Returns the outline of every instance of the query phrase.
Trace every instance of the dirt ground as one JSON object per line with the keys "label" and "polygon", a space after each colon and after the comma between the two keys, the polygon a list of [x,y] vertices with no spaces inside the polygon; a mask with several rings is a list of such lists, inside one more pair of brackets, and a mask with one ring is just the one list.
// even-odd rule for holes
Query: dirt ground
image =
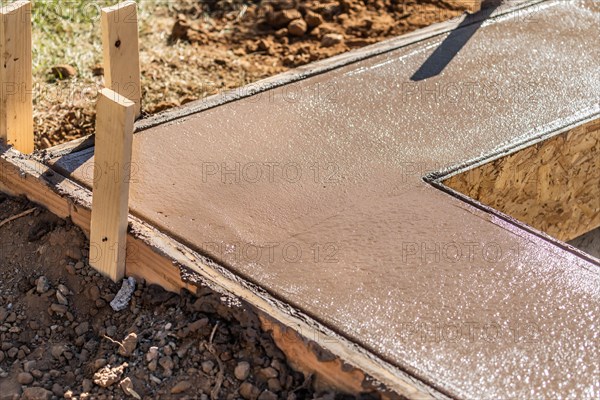
{"label": "dirt ground", "polygon": [[[140,36],[140,54],[142,70],[143,112],[148,115],[226,90],[242,86],[304,64],[367,45],[463,14],[469,3],[449,0],[405,1],[389,0],[339,0],[323,1],[301,0],[197,0],[157,1],[141,0],[139,4]],[[71,22],[65,24],[63,15],[78,10],[61,10],[62,14],[39,7],[34,9],[34,48],[39,53],[34,59],[34,119],[37,148],[45,148],[92,133],[94,129],[94,110],[97,91],[103,85],[99,23],[94,17],[88,22],[79,22],[74,32]],[[38,26],[51,18],[62,32],[52,32],[52,26],[43,30]],[[52,37],[66,38],[66,42],[53,47]],[[66,64],[71,67],[57,71],[51,67],[57,64]]]}
{"label": "dirt ground", "polygon": [[102,277],[87,265],[89,243],[77,227],[24,200],[8,198],[0,193],[0,222],[34,208],[34,211],[0,226],[0,399],[109,399],[132,398],[155,399],[325,399],[344,398],[331,393],[313,393],[308,379],[290,368],[267,332],[261,332],[256,316],[243,308],[226,306],[220,297],[207,289],[195,297],[186,292],[179,295],[166,292],[159,287],[139,282],[128,308],[116,313],[109,304],[121,286]]}

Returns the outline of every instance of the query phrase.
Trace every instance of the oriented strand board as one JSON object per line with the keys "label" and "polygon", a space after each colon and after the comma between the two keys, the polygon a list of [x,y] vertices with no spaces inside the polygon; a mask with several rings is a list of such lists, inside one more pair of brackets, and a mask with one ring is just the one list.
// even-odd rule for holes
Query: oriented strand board
{"label": "oriented strand board", "polygon": [[446,180],[444,184],[484,204],[494,208],[554,237],[564,241],[569,241],[600,226],[600,120],[595,120],[512,154],[454,176]]}

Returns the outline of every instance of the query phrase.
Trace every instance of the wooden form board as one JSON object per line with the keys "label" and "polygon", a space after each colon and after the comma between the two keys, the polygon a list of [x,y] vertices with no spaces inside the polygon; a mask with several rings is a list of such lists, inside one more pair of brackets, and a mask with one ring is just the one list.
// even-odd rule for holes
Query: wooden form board
{"label": "wooden form board", "polygon": [[135,104],[131,101],[108,89],[103,89],[100,93],[97,105],[95,155],[97,163],[94,169],[93,200],[91,222],[90,249],[90,264],[100,272],[115,281],[123,278],[125,273],[126,237],[128,214],[128,205]]}
{"label": "wooden form board", "polygon": [[0,95],[0,137],[6,144],[11,145],[20,152],[28,154],[34,152],[34,146],[32,92],[32,53],[31,30],[31,3],[27,1],[19,1],[6,5],[0,5],[0,52],[2,60],[0,71],[0,85],[2,89]]}
{"label": "wooden form board", "polygon": [[[257,314],[264,330],[270,333],[279,347],[297,369],[314,377],[316,386],[320,388],[332,388],[350,394],[375,393],[383,399],[430,399],[447,397],[383,360],[377,358],[355,344],[327,329],[299,311],[291,309],[260,290],[180,243],[156,230],[139,219],[129,215],[130,230],[127,237],[126,275],[144,279],[148,283],[158,284],[175,293],[184,288],[194,293],[199,285],[206,286],[220,293],[241,300]],[[92,195],[90,191],[56,172],[33,158],[24,157],[11,149],[5,150],[0,147],[0,191],[13,195],[26,196],[30,201],[40,204],[59,217],[68,218],[89,236],[90,230]],[[190,270],[195,279],[188,279]]]}
{"label": "wooden form board", "polygon": [[578,237],[600,226],[600,120],[594,120],[511,154],[453,176],[443,182],[447,186],[525,223],[562,241],[568,241]]}
{"label": "wooden form board", "polygon": [[137,8],[137,4],[133,1],[127,1],[111,7],[103,8],[101,13],[102,38],[104,63],[105,83],[108,88],[131,100],[135,103],[135,113],[136,119],[141,113],[141,91]]}

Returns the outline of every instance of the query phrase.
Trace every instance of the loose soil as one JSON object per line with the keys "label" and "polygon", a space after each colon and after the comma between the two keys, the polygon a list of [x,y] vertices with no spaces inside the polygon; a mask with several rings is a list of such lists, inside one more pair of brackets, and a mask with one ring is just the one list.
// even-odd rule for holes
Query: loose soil
{"label": "loose soil", "polygon": [[116,313],[109,304],[121,286],[102,277],[87,265],[89,245],[84,235],[77,227],[22,199],[12,199],[0,194],[0,222],[34,208],[31,213],[0,226],[0,399],[110,399],[133,398],[154,399],[327,399],[342,398],[332,393],[313,393],[309,378],[292,370],[268,333],[262,332],[255,314],[242,307],[227,306],[219,296],[206,288],[194,296],[185,291],[178,295],[164,291],[160,287],[139,282],[128,308]]}
{"label": "loose soil", "polygon": [[[140,1],[140,53],[142,70],[143,112],[148,115],[223,91],[241,86],[299,66],[459,16],[478,2],[443,0],[414,1],[376,0],[334,0],[330,1],[294,0],[253,1],[249,0],[181,0],[173,2]],[[81,40],[81,49],[74,48],[63,60],[53,60],[60,68],[50,68],[44,57],[35,57],[34,119],[37,148],[45,148],[94,132],[94,109],[97,90],[103,85],[99,23],[95,21],[78,29],[90,29]],[[82,58],[78,51],[91,53]],[[49,31],[38,40],[47,40]],[[77,35],[76,31],[57,34]],[[77,68],[68,68],[69,64],[76,64]],[[40,15],[38,20],[44,20],[45,15]],[[37,31],[34,24],[34,38]]]}

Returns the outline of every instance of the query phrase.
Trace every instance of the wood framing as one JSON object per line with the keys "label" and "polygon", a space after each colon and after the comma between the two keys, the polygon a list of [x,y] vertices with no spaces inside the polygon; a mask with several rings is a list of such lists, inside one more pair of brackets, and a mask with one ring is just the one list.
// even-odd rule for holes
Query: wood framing
{"label": "wood framing", "polygon": [[135,118],[139,117],[141,113],[141,94],[140,67],[138,33],[137,4],[133,1],[127,1],[111,7],[103,8],[101,12],[102,40],[103,48],[105,83],[106,87],[135,102]]}
{"label": "wood framing", "polygon": [[93,201],[91,220],[90,251],[90,265],[103,274],[115,281],[123,278],[125,272],[126,238],[129,190],[135,105],[133,102],[108,89],[103,89],[100,93],[97,105],[96,126],[95,156],[97,164],[94,170]]}
{"label": "wood framing", "polygon": [[516,152],[453,176],[442,182],[447,186],[478,201],[513,217],[562,241],[568,241],[578,237],[600,226],[600,120],[596,119]]}
{"label": "wood framing", "polygon": [[27,1],[19,1],[6,5],[2,4],[0,10],[0,53],[2,57],[2,68],[0,68],[0,138],[7,144],[22,152],[28,154],[34,152],[34,146],[32,92],[32,52],[31,29],[31,3]]}

